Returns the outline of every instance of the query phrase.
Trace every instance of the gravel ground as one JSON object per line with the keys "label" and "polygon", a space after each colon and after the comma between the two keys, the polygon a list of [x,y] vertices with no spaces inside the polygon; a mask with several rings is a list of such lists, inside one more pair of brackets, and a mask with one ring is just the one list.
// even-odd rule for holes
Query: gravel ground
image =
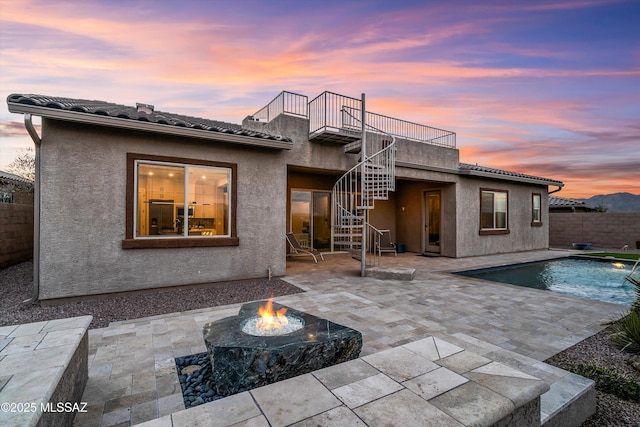
{"label": "gravel ground", "polygon": [[238,303],[303,292],[301,289],[279,279],[261,279],[225,282],[212,284],[205,287],[191,287],[187,289],[162,290],[140,293],[134,293],[97,299],[87,299],[76,302],[67,302],[62,304],[42,306],[38,303],[22,304],[31,297],[32,287],[32,263],[26,262],[0,270],[0,326],[25,323],[85,315],[92,315],[91,329],[106,327],[110,322],[126,320],[202,308]]}
{"label": "gravel ground", "polygon": [[[629,362],[632,356],[615,348],[610,342],[608,337],[611,331],[605,329],[599,333],[552,357],[544,361],[549,364],[567,370],[581,363],[592,363],[601,367],[614,368],[621,374],[640,382],[640,372],[631,366]],[[582,427],[616,427],[631,426],[636,427],[640,426],[640,403],[627,401],[612,395],[596,391],[597,401],[596,413],[584,423]]]}
{"label": "gravel ground", "polygon": [[[100,328],[108,326],[112,322],[194,309],[237,303],[302,292],[299,288],[278,279],[271,280],[263,279],[217,283],[206,287],[157,291],[124,295],[96,300],[86,300],[42,307],[39,303],[23,304],[31,295],[32,267],[30,261],[0,270],[0,326],[85,315],[94,315],[90,328]],[[640,382],[640,372],[627,364],[631,356],[616,349],[609,342],[606,329],[545,361],[550,364],[567,370],[572,366],[582,363],[594,363],[603,367],[613,367],[623,374]],[[617,426],[640,426],[640,404],[623,400],[611,395],[597,392],[597,412],[582,426],[591,427]]]}

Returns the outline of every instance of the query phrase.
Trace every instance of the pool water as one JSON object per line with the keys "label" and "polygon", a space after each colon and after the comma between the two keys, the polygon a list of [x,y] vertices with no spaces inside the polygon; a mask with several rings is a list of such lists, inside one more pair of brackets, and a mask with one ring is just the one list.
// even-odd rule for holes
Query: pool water
{"label": "pool water", "polygon": [[574,258],[565,258],[554,260],[478,270],[474,270],[455,273],[461,275],[504,283],[533,288],[598,300],[613,303],[630,305],[635,299],[635,287],[624,278],[631,272],[632,263],[620,263],[610,260],[603,261]]}

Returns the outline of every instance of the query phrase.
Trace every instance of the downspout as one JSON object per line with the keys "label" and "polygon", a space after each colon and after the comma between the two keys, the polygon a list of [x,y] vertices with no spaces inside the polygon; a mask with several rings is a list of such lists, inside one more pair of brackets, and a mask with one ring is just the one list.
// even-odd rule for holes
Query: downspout
{"label": "downspout", "polygon": [[35,145],[35,170],[34,193],[34,225],[33,270],[33,293],[32,297],[24,301],[25,304],[34,302],[38,300],[40,279],[39,271],[40,255],[40,166],[40,155],[41,139],[36,130],[32,122],[32,117],[31,113],[24,113],[24,119],[25,127],[32,139]]}
{"label": "downspout", "polygon": [[558,185],[558,188],[557,189],[550,192],[548,192],[548,195],[561,191],[563,187],[563,183],[562,185]]}

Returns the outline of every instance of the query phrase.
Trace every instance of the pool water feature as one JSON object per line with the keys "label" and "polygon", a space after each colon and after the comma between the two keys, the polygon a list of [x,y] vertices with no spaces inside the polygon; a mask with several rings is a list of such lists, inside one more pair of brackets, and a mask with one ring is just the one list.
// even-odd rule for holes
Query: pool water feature
{"label": "pool water feature", "polygon": [[619,304],[631,304],[635,298],[635,290],[633,285],[625,279],[631,271],[633,263],[614,260],[595,260],[569,257],[560,259],[476,270],[463,271],[456,274],[493,281],[549,291]]}

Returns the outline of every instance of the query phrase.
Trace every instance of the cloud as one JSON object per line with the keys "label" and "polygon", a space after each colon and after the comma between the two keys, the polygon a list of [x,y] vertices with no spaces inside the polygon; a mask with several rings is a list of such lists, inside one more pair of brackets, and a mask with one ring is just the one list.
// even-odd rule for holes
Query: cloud
{"label": "cloud", "polygon": [[[23,123],[15,121],[8,122],[0,122],[0,137],[23,137],[28,134]],[[37,131],[40,133],[40,125],[35,125]]]}
{"label": "cloud", "polygon": [[[136,102],[152,103],[161,110],[234,122],[258,110],[284,89],[313,97],[325,90],[356,97],[365,91],[370,111],[456,132],[462,160],[533,174],[540,165],[550,165],[539,173],[561,171],[568,165],[605,165],[591,170],[606,175],[606,164],[613,168],[622,160],[638,156],[638,93],[630,90],[640,77],[638,39],[618,32],[621,27],[631,28],[626,15],[617,15],[616,25],[608,28],[600,13],[622,10],[633,2],[595,0],[529,3],[522,5],[500,2],[462,2],[455,4],[424,2],[373,2],[279,3],[183,2],[178,9],[170,2],[49,2],[27,1],[2,3],[0,30],[0,100],[12,91],[102,100],[132,105]],[[0,138],[12,137],[15,116],[8,113],[6,103],[0,103]],[[582,41],[576,34],[594,35],[593,25],[603,25],[596,43]],[[566,17],[566,26],[553,25]]]}

